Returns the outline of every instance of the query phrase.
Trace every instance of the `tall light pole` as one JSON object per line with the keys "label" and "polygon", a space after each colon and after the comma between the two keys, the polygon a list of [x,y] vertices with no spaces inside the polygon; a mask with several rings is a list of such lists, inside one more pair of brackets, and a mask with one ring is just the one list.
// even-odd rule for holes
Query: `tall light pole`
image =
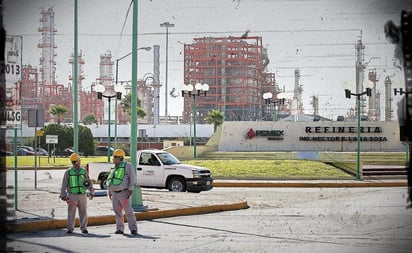
{"label": "tall light pole", "polygon": [[184,97],[184,95],[188,95],[189,97],[193,97],[194,106],[193,107],[193,122],[194,138],[193,142],[194,148],[193,155],[195,159],[197,157],[196,148],[196,121],[196,97],[202,95],[206,96],[207,92],[209,89],[209,85],[207,84],[196,83],[194,87],[192,84],[184,85],[184,86],[182,90],[182,97]]}
{"label": "tall light pole", "polygon": [[[100,101],[103,97],[108,99],[108,143],[107,145],[108,149],[107,157],[107,161],[110,162],[111,151],[110,147],[111,137],[110,128],[111,130],[111,99],[113,98],[118,99],[120,100],[122,96],[121,89],[122,91],[122,87],[121,85],[109,86],[105,86],[101,84],[97,84],[95,87],[95,91],[97,92],[98,98]],[[115,118],[115,121],[117,121],[117,118]]]}
{"label": "tall light pole", "polygon": [[73,144],[74,152],[78,152],[78,4],[77,0],[75,0],[74,3],[74,49],[73,78],[73,124],[74,128],[73,135]]}
{"label": "tall light pole", "polygon": [[[117,59],[116,60],[115,80],[115,82],[116,86],[118,83],[118,67],[119,61],[120,61],[128,56],[132,54],[132,52],[129,52],[129,53]],[[115,150],[117,147],[117,120],[115,122],[115,140],[114,138],[115,146]],[[117,99],[116,98],[115,105],[115,118],[117,119],[118,107]],[[140,50],[150,51],[151,49],[151,47],[140,47],[142,48],[138,48],[137,51]]]}
{"label": "tall light pole", "polygon": [[167,22],[165,22],[159,25],[162,27],[166,27],[166,61],[165,69],[166,73],[165,76],[165,119],[166,125],[168,122],[168,33],[169,35],[168,31],[169,27],[174,27],[175,25],[171,23]]}
{"label": "tall light pole", "polygon": [[352,92],[348,89],[345,89],[345,97],[349,99],[353,95],[357,97],[357,168],[356,179],[361,180],[360,169],[360,115],[360,97],[366,94],[366,95],[370,97],[372,92],[370,88],[366,88],[366,91],[359,93],[350,93]]}
{"label": "tall light pole", "polygon": [[265,104],[273,104],[274,106],[274,110],[273,121],[277,121],[277,116],[276,105],[278,104],[282,104],[282,106],[285,102],[285,98],[280,99],[276,100],[272,100],[272,93],[268,92],[263,94],[263,98],[265,102]]}
{"label": "tall light pole", "polygon": [[[130,161],[132,165],[135,170],[137,169],[137,134],[138,130],[137,113],[137,100],[138,96],[137,81],[137,70],[138,72],[137,63],[137,53],[138,45],[137,41],[138,35],[138,0],[133,0],[133,14],[132,37],[132,67],[131,65],[132,73],[132,78],[131,101],[131,130],[130,135],[131,139],[130,148]],[[131,198],[131,204],[134,211],[145,209],[143,205],[141,189],[136,183]]]}

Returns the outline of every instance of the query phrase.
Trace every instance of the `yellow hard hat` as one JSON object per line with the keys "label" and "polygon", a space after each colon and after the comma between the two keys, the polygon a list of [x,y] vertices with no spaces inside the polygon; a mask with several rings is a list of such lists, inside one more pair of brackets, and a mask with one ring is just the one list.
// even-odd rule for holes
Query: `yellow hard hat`
{"label": "yellow hard hat", "polygon": [[70,161],[73,161],[71,162],[76,161],[80,161],[80,156],[76,153],[72,153],[70,156]]}
{"label": "yellow hard hat", "polygon": [[125,152],[121,149],[116,149],[113,154],[113,156],[125,157]]}

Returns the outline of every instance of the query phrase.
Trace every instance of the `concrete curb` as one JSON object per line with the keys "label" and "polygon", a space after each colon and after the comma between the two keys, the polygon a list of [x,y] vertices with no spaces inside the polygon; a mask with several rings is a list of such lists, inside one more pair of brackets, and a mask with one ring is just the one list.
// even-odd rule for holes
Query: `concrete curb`
{"label": "concrete curb", "polygon": [[313,187],[320,188],[331,188],[354,187],[406,187],[408,186],[407,182],[396,181],[394,182],[333,182],[243,182],[237,181],[239,182],[213,182],[213,187],[275,187],[294,188],[298,187],[305,188]]}
{"label": "concrete curb", "polygon": [[[180,216],[194,215],[237,210],[250,208],[246,202],[239,202],[237,203],[207,206],[184,208],[180,209],[148,211],[135,213],[136,219],[139,221],[173,217]],[[12,233],[55,229],[66,228],[67,224],[67,219],[56,219],[54,220],[50,220],[19,222],[18,220],[16,223],[7,225],[7,232]],[[115,219],[114,215],[103,215],[105,216],[88,217],[88,226],[93,226],[111,224],[115,224]],[[76,218],[75,226],[79,226],[79,219]]]}

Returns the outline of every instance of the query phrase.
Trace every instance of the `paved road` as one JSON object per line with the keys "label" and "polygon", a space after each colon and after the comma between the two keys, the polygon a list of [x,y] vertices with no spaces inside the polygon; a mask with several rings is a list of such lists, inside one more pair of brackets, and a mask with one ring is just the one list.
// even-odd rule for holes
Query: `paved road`
{"label": "paved road", "polygon": [[[77,233],[67,236],[64,229],[19,233],[8,235],[13,240],[7,245],[15,251],[42,252],[242,252],[367,252],[375,253],[385,252],[410,252],[412,245],[412,209],[406,209],[406,188],[398,187],[394,188],[216,188],[209,192],[219,198],[246,200],[251,208],[240,210],[200,215],[186,216],[138,222],[139,235],[135,237],[128,235],[114,235],[114,224],[88,227],[90,234],[86,236]],[[168,193],[159,190],[159,194]]]}

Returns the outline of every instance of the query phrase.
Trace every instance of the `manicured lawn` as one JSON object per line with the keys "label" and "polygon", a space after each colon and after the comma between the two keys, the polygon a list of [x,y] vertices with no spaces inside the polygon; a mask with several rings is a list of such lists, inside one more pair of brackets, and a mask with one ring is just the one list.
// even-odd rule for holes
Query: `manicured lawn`
{"label": "manicured lawn", "polygon": [[[353,177],[334,167],[318,161],[294,160],[256,160],[189,160],[181,162],[209,168],[211,169],[213,177],[218,178],[256,179],[352,179]],[[56,158],[40,157],[37,163],[37,167],[69,166],[70,162],[69,158]],[[34,157],[24,156],[18,156],[18,163],[19,167],[34,167]],[[103,156],[94,157],[82,157],[81,160],[83,166],[89,162],[107,162],[107,157]],[[6,157],[6,163],[9,168],[14,166],[14,157]],[[129,160],[128,156],[126,159]]]}
{"label": "manicured lawn", "polygon": [[316,161],[294,160],[191,160],[186,162],[190,164],[206,167],[211,169],[213,176],[217,178],[257,179],[319,179],[352,179],[353,177],[342,171],[332,166]]}
{"label": "manicured lawn", "polygon": [[[48,158],[47,156],[40,156],[37,160],[37,166],[69,166],[71,163],[69,157],[55,157],[57,158],[52,157]],[[26,167],[31,166],[33,167],[35,163],[34,156],[18,156],[17,158],[17,162],[18,166]],[[93,157],[81,157],[81,163],[85,165],[89,162],[107,162],[107,157],[101,156],[97,156]],[[6,159],[6,166],[9,167],[14,167],[14,156],[7,156]],[[112,161],[111,157],[109,161]]]}

